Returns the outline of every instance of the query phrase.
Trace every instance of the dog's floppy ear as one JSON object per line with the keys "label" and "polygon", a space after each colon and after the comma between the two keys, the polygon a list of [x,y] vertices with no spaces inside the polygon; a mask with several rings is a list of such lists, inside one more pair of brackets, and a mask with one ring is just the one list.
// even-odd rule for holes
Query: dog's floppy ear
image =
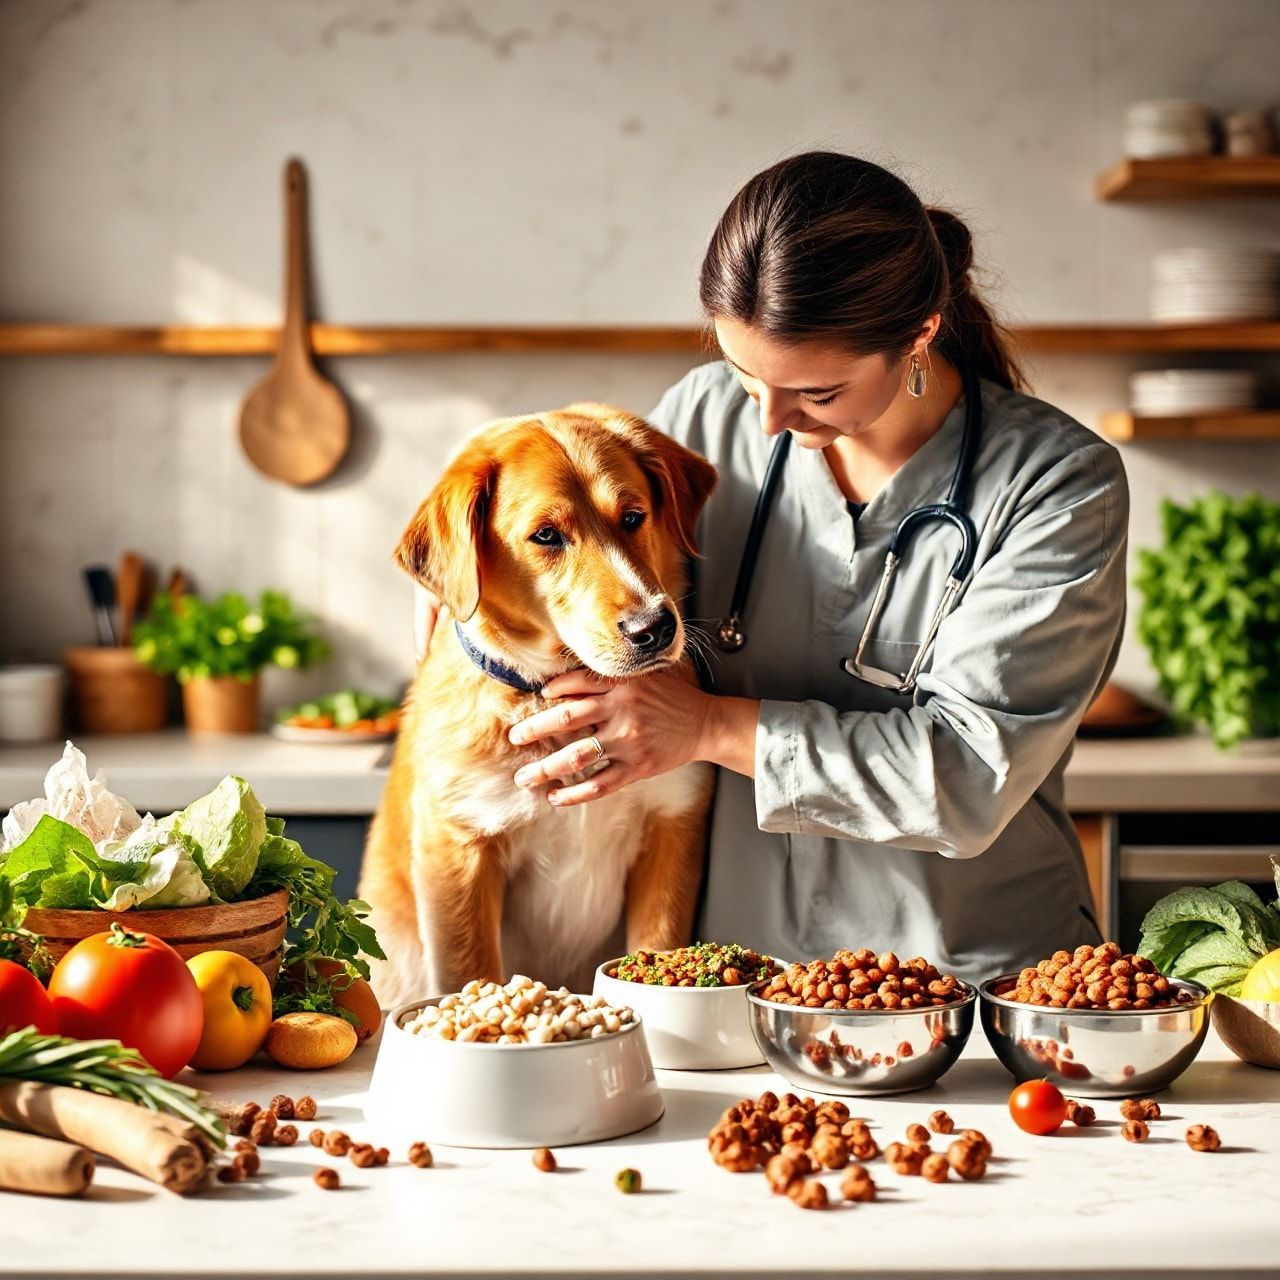
{"label": "dog's floppy ear", "polygon": [[474,446],[456,457],[409,523],[395,552],[395,559],[407,572],[436,595],[460,621],[467,621],[475,612],[480,600],[480,549],[496,468],[495,459]]}

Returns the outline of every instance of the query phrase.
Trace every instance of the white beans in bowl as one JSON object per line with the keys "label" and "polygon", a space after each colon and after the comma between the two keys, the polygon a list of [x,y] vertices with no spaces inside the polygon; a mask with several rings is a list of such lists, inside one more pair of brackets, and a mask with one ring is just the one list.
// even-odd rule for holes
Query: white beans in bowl
{"label": "white beans in bowl", "polygon": [[586,1039],[615,1033],[636,1020],[631,1008],[610,1006],[602,997],[582,997],[562,987],[555,991],[525,975],[515,975],[504,985],[471,981],[459,993],[443,997],[435,1004],[425,1006],[403,1026],[410,1033],[459,1042],[506,1044],[545,1044]]}

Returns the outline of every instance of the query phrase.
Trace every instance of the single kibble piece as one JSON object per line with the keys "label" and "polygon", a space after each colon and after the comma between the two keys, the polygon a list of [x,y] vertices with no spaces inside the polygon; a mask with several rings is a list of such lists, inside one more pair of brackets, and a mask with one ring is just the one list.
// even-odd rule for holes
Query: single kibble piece
{"label": "single kibble piece", "polygon": [[823,1133],[815,1137],[810,1149],[812,1158],[825,1169],[843,1169],[849,1162],[849,1149],[845,1139],[837,1134]]}
{"label": "single kibble piece", "polygon": [[907,1140],[914,1145],[928,1145],[930,1141],[930,1131],[924,1124],[914,1123],[907,1126],[906,1133]]}
{"label": "single kibble piece", "polygon": [[932,1183],[942,1183],[948,1180],[951,1167],[945,1154],[935,1152],[926,1156],[921,1165],[920,1173],[924,1179]]}
{"label": "single kibble piece", "polygon": [[1122,1134],[1127,1141],[1137,1143],[1145,1141],[1149,1136],[1149,1128],[1145,1121],[1138,1119],[1131,1119],[1126,1121],[1122,1128]]}
{"label": "single kibble piece", "polygon": [[1067,1120],[1079,1127],[1087,1127],[1093,1125],[1096,1120],[1096,1112],[1092,1106],[1070,1099],[1067,1104]]}
{"label": "single kibble piece", "polygon": [[314,1098],[308,1095],[303,1095],[294,1102],[293,1109],[293,1115],[295,1119],[306,1121],[314,1119],[317,1114],[317,1104]]}
{"label": "single kibble piece", "polygon": [[296,1126],[290,1123],[278,1126],[274,1135],[274,1143],[279,1146],[293,1146],[298,1141],[299,1131]]}
{"label": "single kibble piece", "polygon": [[535,1168],[544,1173],[550,1173],[556,1171],[557,1163],[554,1153],[550,1149],[541,1148],[534,1152],[533,1161]]}
{"label": "single kibble piece", "polygon": [[1149,1122],[1160,1118],[1161,1112],[1159,1105],[1154,1099],[1148,1098],[1140,1099],[1125,1099],[1120,1106],[1120,1112],[1122,1117],[1127,1120],[1140,1120]]}
{"label": "single kibble piece", "polygon": [[312,1180],[321,1188],[327,1190],[333,1190],[340,1188],[340,1178],[338,1173],[335,1169],[328,1167],[322,1167],[315,1170]]}
{"label": "single kibble piece", "polygon": [[233,1165],[241,1169],[245,1177],[255,1176],[260,1170],[260,1157],[256,1150],[240,1151],[233,1159]]}
{"label": "single kibble piece", "polygon": [[365,1168],[372,1167],[376,1162],[376,1150],[371,1144],[352,1144],[348,1151],[348,1155],[353,1165],[359,1168]]}
{"label": "single kibble piece", "polygon": [[310,1144],[314,1147],[322,1147],[326,1137],[326,1133],[322,1128],[312,1128],[308,1136]]}
{"label": "single kibble piece", "polygon": [[765,1166],[765,1176],[772,1191],[776,1194],[785,1194],[791,1185],[802,1178],[807,1170],[802,1168],[796,1161],[785,1155],[778,1154],[770,1157]]}
{"label": "single kibble piece", "polygon": [[235,1144],[233,1150],[237,1152],[256,1151],[258,1146],[250,1139],[246,1138],[241,1138]]}
{"label": "single kibble piece", "polygon": [[856,1166],[849,1170],[841,1184],[841,1193],[846,1201],[869,1202],[876,1198],[876,1186],[874,1180],[864,1167]]}
{"label": "single kibble piece", "polygon": [[329,1154],[339,1156],[345,1155],[352,1145],[350,1137],[344,1132],[339,1130],[333,1130],[325,1134],[321,1144],[324,1151]]}
{"label": "single kibble piece", "polygon": [[803,1209],[826,1209],[829,1203],[826,1188],[819,1182],[815,1180],[801,1180],[788,1187],[786,1194],[799,1207]]}
{"label": "single kibble piece", "polygon": [[948,1135],[954,1132],[954,1121],[945,1110],[936,1110],[928,1117],[928,1128],[937,1134]]}
{"label": "single kibble piece", "polygon": [[268,1108],[274,1112],[278,1120],[290,1120],[295,1118],[295,1105],[293,1099],[287,1095],[282,1094],[274,1096]]}
{"label": "single kibble piece", "polygon": [[250,1131],[251,1138],[260,1146],[271,1145],[274,1140],[277,1126],[277,1119],[274,1113],[268,1110],[260,1112],[253,1121]]}
{"label": "single kibble piece", "polygon": [[389,1163],[390,1155],[389,1149],[385,1147],[377,1147],[375,1151],[375,1166],[380,1167],[386,1166]]}
{"label": "single kibble piece", "polygon": [[634,1194],[641,1191],[642,1183],[641,1174],[636,1170],[629,1167],[618,1172],[615,1178],[615,1187],[624,1194]]}
{"label": "single kibble piece", "polygon": [[959,1139],[972,1145],[979,1149],[983,1160],[988,1160],[992,1154],[992,1147],[989,1141],[982,1132],[974,1129],[966,1129],[960,1134]]}
{"label": "single kibble piece", "polygon": [[1211,1152],[1219,1150],[1221,1143],[1219,1135],[1212,1127],[1201,1124],[1197,1124],[1189,1127],[1186,1132],[1186,1142],[1194,1151]]}
{"label": "single kibble piece", "polygon": [[412,1144],[409,1149],[408,1154],[409,1163],[417,1168],[432,1168],[434,1161],[432,1151],[426,1143],[420,1141]]}
{"label": "single kibble piece", "polygon": [[217,1175],[218,1181],[228,1184],[238,1183],[243,1180],[246,1175],[242,1167],[235,1163],[219,1168]]}
{"label": "single kibble piece", "polygon": [[252,1100],[242,1104],[232,1119],[230,1125],[231,1133],[236,1136],[245,1136],[249,1134],[253,1122],[261,1111],[260,1105]]}
{"label": "single kibble piece", "polygon": [[976,1180],[984,1177],[987,1170],[987,1157],[981,1145],[961,1138],[951,1143],[946,1151],[946,1159],[958,1176],[965,1180]]}

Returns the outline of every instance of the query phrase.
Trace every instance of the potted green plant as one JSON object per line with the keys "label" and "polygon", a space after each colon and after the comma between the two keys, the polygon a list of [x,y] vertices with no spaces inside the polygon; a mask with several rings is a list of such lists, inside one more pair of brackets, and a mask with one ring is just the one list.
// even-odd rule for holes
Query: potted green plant
{"label": "potted green plant", "polygon": [[261,669],[272,664],[285,668],[304,668],[329,654],[329,647],[315,629],[315,618],[298,612],[286,593],[267,590],[253,603],[239,593],[227,593],[209,602],[188,594],[175,599],[166,594],[158,595],[147,617],[134,626],[134,651],[139,660],[154,671],[175,674],[182,688],[185,721],[190,730],[198,732],[250,733],[258,724]]}
{"label": "potted green plant", "polygon": [[1163,547],[1140,551],[1135,586],[1143,599],[1136,628],[1152,659],[1163,689],[1180,720],[1207,726],[1219,748],[1233,747],[1248,736],[1271,736],[1280,731],[1280,505],[1255,493],[1237,499],[1214,490],[1184,507],[1168,500],[1162,505]]}

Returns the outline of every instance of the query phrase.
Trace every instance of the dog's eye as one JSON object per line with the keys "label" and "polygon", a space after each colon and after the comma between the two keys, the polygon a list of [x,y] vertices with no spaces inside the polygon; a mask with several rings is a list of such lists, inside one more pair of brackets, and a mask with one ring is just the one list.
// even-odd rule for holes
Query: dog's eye
{"label": "dog's eye", "polygon": [[628,532],[632,532],[640,528],[644,523],[646,516],[645,512],[637,510],[632,510],[624,513],[621,520],[622,528]]}
{"label": "dog's eye", "polygon": [[563,538],[560,532],[552,526],[547,525],[540,528],[533,533],[529,540],[541,546],[550,547],[558,547],[563,546]]}

